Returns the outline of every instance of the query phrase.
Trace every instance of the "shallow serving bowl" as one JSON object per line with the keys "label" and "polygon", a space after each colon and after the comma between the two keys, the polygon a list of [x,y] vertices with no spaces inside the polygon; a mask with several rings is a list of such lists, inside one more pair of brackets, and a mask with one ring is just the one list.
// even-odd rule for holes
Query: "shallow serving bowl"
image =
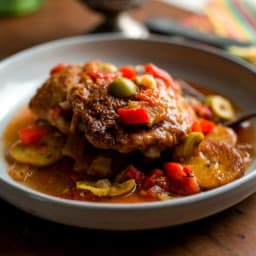
{"label": "shallow serving bowl", "polygon": [[[113,36],[94,36],[92,37],[79,37],[61,40],[39,46],[22,52],[5,60],[0,63],[0,134],[2,134],[8,122],[16,111],[27,103],[30,97],[46,78],[51,67],[60,62],[75,63],[82,63],[94,59],[98,59],[119,65],[128,64],[141,64],[152,62],[168,70],[171,74],[180,78],[198,83],[225,95],[242,107],[246,111],[256,110],[256,71],[246,63],[234,59],[223,53],[201,47],[175,41],[164,38],[136,39],[129,39]],[[195,195],[167,201],[135,204],[116,204],[81,202],[61,199],[37,192],[14,181],[8,176],[6,163],[4,159],[3,142],[0,140],[0,196],[7,201],[20,208],[34,215],[57,222],[75,226],[100,229],[119,230],[127,230],[157,228],[175,225],[199,219],[221,211],[241,201],[256,191],[256,160],[249,168],[245,176],[227,185]]]}

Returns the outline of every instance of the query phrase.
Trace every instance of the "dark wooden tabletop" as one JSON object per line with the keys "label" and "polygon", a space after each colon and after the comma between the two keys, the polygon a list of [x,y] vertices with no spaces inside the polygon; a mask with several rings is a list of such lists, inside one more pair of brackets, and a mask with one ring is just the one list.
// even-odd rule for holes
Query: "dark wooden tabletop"
{"label": "dark wooden tabletop", "polygon": [[[43,220],[25,213],[0,199],[0,255],[14,256],[19,255],[29,256],[34,255],[75,255],[130,255],[169,255],[186,256],[190,255],[201,256],[245,256],[256,255],[256,194],[237,205],[214,216],[195,222],[177,227],[148,231],[126,232],[112,232],[73,228]],[[37,44],[51,40],[71,36],[85,34],[91,27],[100,22],[101,18],[98,14],[92,12],[75,0],[48,0],[38,12],[22,17],[0,17],[0,59]],[[187,13],[154,0],[147,0],[142,8],[132,11],[132,16],[141,21],[152,15],[161,15],[176,18]]]}

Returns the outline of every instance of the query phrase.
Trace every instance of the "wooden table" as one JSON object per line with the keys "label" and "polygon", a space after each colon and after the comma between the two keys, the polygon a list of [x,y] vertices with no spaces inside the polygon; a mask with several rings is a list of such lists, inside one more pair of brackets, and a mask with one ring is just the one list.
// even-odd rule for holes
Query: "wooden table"
{"label": "wooden table", "polygon": [[[34,217],[19,210],[0,199],[1,216],[0,221],[0,254],[9,256],[20,255],[28,256],[33,255],[75,255],[127,255],[131,256],[142,255],[172,255],[185,256],[189,255],[202,256],[224,256],[228,255],[237,256],[245,256],[256,255],[256,195],[253,195],[238,205],[216,215],[197,222],[176,227],[150,231],[128,232],[113,232],[79,229],[53,223]],[[100,20],[100,16],[96,15],[74,0],[47,0],[39,12],[24,17],[8,18],[0,17],[0,58],[6,57],[22,49],[51,40],[71,36],[80,35],[87,31]],[[139,10],[133,11],[132,15],[142,21],[152,15],[163,15],[177,18],[185,12],[158,2],[154,0],[147,0],[145,5]]]}

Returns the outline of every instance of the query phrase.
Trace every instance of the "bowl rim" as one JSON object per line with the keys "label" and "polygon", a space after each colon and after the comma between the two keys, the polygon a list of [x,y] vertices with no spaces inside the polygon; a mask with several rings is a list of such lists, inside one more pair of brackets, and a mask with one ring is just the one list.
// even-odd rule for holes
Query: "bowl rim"
{"label": "bowl rim", "polygon": [[[52,203],[57,205],[68,206],[78,208],[98,209],[119,210],[139,210],[147,208],[150,209],[155,208],[176,207],[205,200],[209,200],[216,197],[234,190],[255,179],[256,181],[256,171],[255,166],[253,168],[249,166],[250,172],[246,174],[238,179],[220,187],[211,190],[188,196],[176,198],[164,201],[143,202],[135,203],[107,203],[97,202],[79,201],[67,199],[64,199],[39,192],[23,185],[11,180],[7,180],[0,175],[0,181],[22,192],[28,197],[32,197],[43,202]],[[154,43],[160,43],[176,45],[197,50],[197,51],[213,55],[220,58],[225,59],[238,65],[255,75],[256,75],[256,69],[250,64],[245,61],[218,49],[192,42],[182,41],[176,38],[171,38],[167,36],[157,36],[153,35],[143,38],[133,38],[117,34],[99,34],[97,35],[92,35],[69,37],[51,41],[37,45],[14,54],[0,61],[0,71],[17,60],[30,56],[39,51],[45,51],[52,49],[61,48],[65,46],[71,46],[77,44],[93,42],[116,41],[140,41],[145,43],[149,42]],[[7,164],[3,158],[4,165],[8,165]],[[255,157],[252,164],[255,162]]]}

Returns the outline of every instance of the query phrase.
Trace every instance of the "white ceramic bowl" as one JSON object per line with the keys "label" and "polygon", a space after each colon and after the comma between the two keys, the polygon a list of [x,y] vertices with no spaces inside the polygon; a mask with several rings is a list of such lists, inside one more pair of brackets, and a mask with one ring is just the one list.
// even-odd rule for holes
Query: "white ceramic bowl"
{"label": "white ceramic bowl", "polygon": [[[8,122],[19,107],[27,103],[30,97],[41,84],[48,74],[49,68],[60,62],[81,63],[93,59],[99,59],[120,65],[152,62],[168,70],[171,74],[206,86],[227,96],[235,101],[247,111],[256,109],[255,99],[256,95],[256,74],[252,67],[242,61],[235,60],[220,52],[169,40],[165,38],[137,39],[127,39],[114,36],[94,36],[92,37],[79,37],[61,40],[41,45],[19,53],[5,60],[0,63],[0,134],[2,134]],[[255,161],[243,177],[231,183],[213,190],[194,195],[168,201],[136,204],[117,204],[82,202],[61,199],[40,193],[13,181],[8,175],[1,140],[0,155],[0,194],[2,198],[14,205],[34,215],[57,222],[80,227],[114,230],[132,230],[165,227],[193,221],[213,214],[223,210],[241,201],[256,191],[256,180]]]}

